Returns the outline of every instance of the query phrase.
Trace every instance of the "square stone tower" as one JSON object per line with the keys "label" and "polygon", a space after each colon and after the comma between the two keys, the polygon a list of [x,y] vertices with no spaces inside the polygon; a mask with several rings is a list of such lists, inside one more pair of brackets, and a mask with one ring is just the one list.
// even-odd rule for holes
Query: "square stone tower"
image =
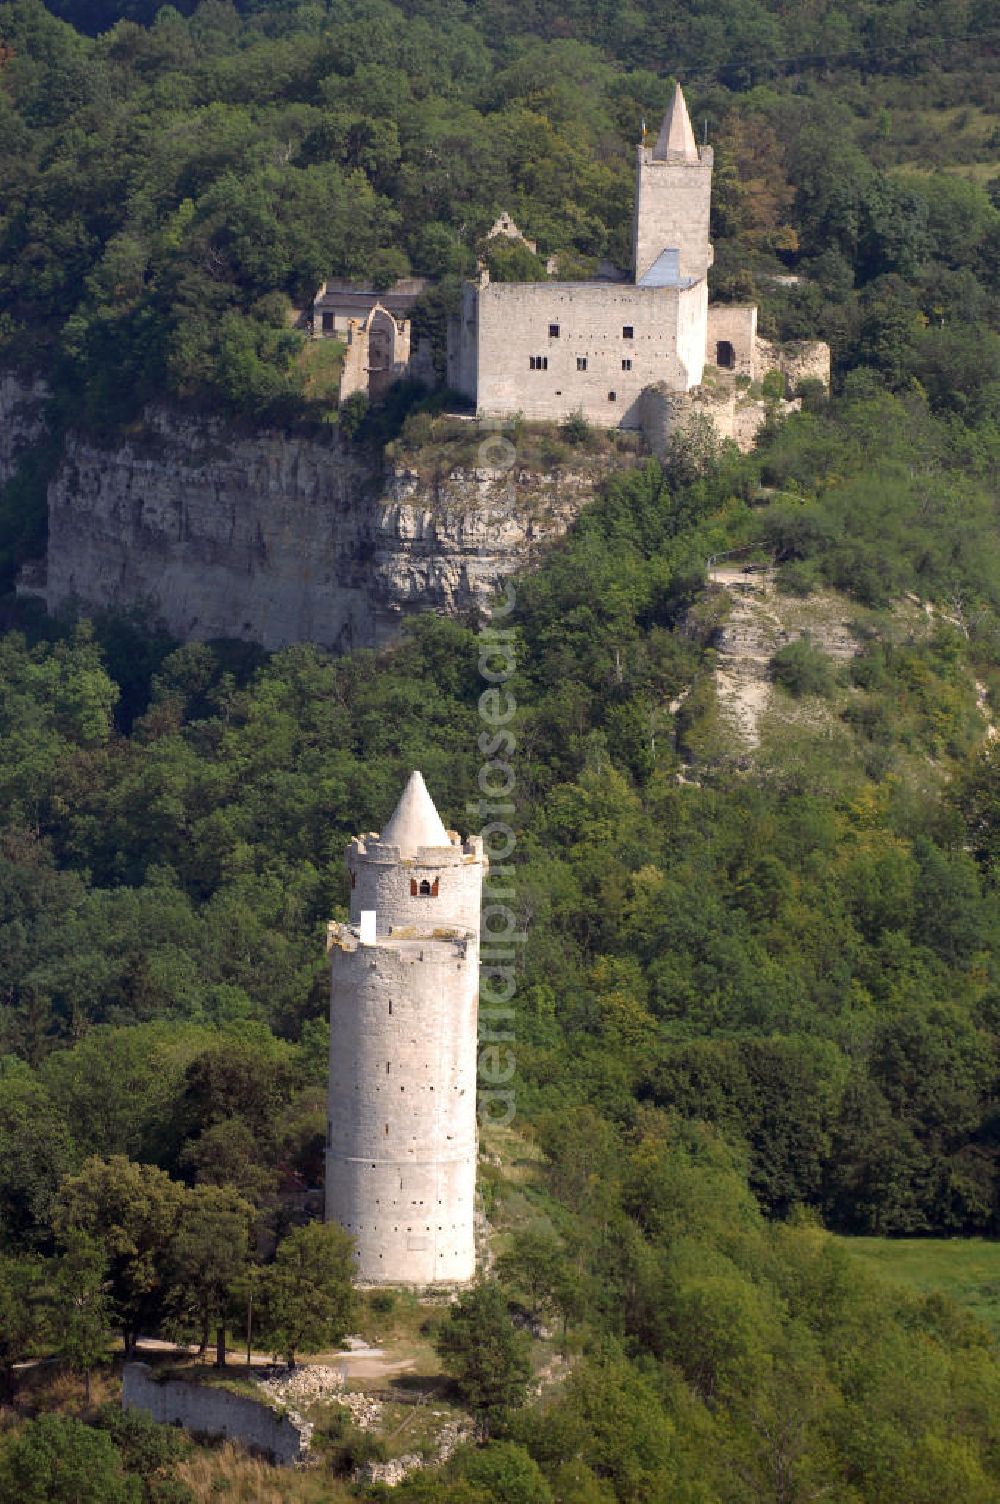
{"label": "square stone tower", "polygon": [[697,279],[705,278],[715,256],[709,239],[713,152],[710,146],[697,147],[683,91],[678,83],[653,147],[641,141],[637,150],[637,172],[633,236],[634,281],[639,285],[657,285],[664,273]]}
{"label": "square stone tower", "polygon": [[352,838],[346,853],[351,886],[350,923],[330,926],[328,947],[332,960],[331,1035],[325,1217],[340,1223],[354,1238],[358,1281],[422,1286],[464,1284],[475,1275],[474,1219],[477,1148],[476,1085],[481,890],[486,864],[482,840],[446,831],[419,772],[414,771],[384,832]]}

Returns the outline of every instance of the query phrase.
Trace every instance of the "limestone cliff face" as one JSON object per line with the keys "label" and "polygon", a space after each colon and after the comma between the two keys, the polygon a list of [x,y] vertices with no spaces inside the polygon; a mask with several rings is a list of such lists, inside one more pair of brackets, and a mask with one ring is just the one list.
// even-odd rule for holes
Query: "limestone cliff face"
{"label": "limestone cliff face", "polygon": [[593,477],[466,469],[432,482],[405,470],[382,476],[371,460],[347,446],[270,432],[240,433],[217,422],[152,410],[141,431],[112,450],[73,436],[49,492],[48,606],[119,607],[143,602],[180,639],[226,636],[256,641],[271,649],[304,639],[337,649],[379,645],[394,637],[405,614],[429,609],[456,614],[488,599],[500,578],[533,561],[541,546],[566,528],[593,491]]}
{"label": "limestone cliff face", "polygon": [[45,429],[45,409],[49,394],[45,382],[10,371],[0,370],[0,486],[11,478],[22,454],[42,439]]}

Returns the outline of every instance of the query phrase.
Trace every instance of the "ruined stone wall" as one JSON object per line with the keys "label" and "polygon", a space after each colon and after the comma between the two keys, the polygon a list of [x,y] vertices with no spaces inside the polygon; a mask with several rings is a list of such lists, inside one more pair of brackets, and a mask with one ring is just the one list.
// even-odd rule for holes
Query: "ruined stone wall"
{"label": "ruined stone wall", "polygon": [[831,352],[828,344],[821,341],[792,341],[780,344],[758,338],[758,364],[763,375],[771,368],[781,371],[793,392],[803,380],[819,380],[829,390],[831,375]]}
{"label": "ruined stone wall", "polygon": [[157,1380],[152,1369],[144,1363],[128,1363],[123,1370],[122,1408],[142,1411],[160,1424],[181,1425],[195,1432],[226,1437],[267,1453],[279,1464],[287,1465],[298,1461],[306,1450],[303,1432],[286,1416],[282,1416],[268,1404],[215,1387],[175,1379]]}
{"label": "ruined stone wall", "polygon": [[[662,387],[652,387],[643,393],[641,408],[643,432],[653,454],[664,455],[673,437],[701,418],[711,422],[719,439],[732,441],[743,451],[751,450],[767,417],[768,403],[751,397],[730,383],[716,388],[702,387],[689,393],[674,393]],[[801,402],[794,400],[778,404],[782,415],[800,410]]]}
{"label": "ruined stone wall", "polygon": [[550,540],[562,534],[594,494],[595,467],[566,474],[463,468],[432,479],[405,469],[385,475],[361,450],[274,432],[241,432],[220,423],[154,410],[142,430],[112,449],[72,436],[49,492],[48,606],[123,607],[143,603],[180,639],[241,638],[272,648],[310,640],[335,649],[380,645],[396,637],[406,616],[422,609],[459,613],[488,602],[499,579],[534,561]]}

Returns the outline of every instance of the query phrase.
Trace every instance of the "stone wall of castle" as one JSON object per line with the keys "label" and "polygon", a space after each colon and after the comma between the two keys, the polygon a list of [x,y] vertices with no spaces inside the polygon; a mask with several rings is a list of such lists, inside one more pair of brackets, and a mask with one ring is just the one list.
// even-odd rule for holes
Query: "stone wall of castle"
{"label": "stone wall of castle", "polygon": [[629,284],[489,284],[478,289],[477,406],[484,415],[523,413],[534,419],[562,420],[578,410],[599,426],[638,427],[640,394],[654,377],[680,391],[700,382],[704,357],[704,318],[707,296],[704,282],[688,288],[639,288]]}
{"label": "stone wall of castle", "polygon": [[[643,393],[641,406],[642,428],[651,452],[661,457],[667,450],[672,439],[694,424],[707,420],[712,426],[718,439],[732,441],[744,452],[751,450],[767,418],[769,404],[738,389],[732,383],[712,388],[703,387],[689,393],[673,393],[665,385],[652,386]],[[783,417],[800,410],[801,401],[794,400],[778,404]]]}
{"label": "stone wall of castle", "polygon": [[[709,306],[707,324],[708,333],[706,358],[709,363],[754,380],[761,377],[757,333],[757,307],[753,305],[714,304]],[[728,345],[732,352],[732,365],[727,365],[723,357],[727,352],[719,349],[720,345]]]}
{"label": "stone wall of castle", "polygon": [[215,1387],[174,1379],[158,1379],[148,1364],[126,1363],[123,1374],[122,1403],[124,1409],[141,1411],[160,1424],[184,1426],[193,1432],[231,1439],[268,1454],[278,1464],[290,1465],[300,1460],[309,1446],[301,1429],[286,1416],[280,1414],[268,1404]]}
{"label": "stone wall of castle", "polygon": [[763,370],[779,369],[785,377],[792,392],[805,380],[819,380],[828,390],[831,382],[831,353],[829,344],[819,341],[791,341],[780,345],[758,338],[758,361]]}

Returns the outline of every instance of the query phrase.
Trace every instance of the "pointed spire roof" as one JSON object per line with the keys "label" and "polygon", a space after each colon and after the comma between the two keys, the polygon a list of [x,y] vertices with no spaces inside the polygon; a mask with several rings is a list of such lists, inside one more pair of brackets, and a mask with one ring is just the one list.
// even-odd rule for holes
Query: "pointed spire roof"
{"label": "pointed spire roof", "polygon": [[653,160],[674,160],[699,161],[698,152],[689,114],[681,87],[678,83],[663,120],[653,152]]}
{"label": "pointed spire roof", "polygon": [[381,843],[398,847],[403,856],[414,856],[419,847],[447,847],[450,843],[448,835],[424,782],[422,774],[415,770],[411,774],[394,812],[380,836]]}

